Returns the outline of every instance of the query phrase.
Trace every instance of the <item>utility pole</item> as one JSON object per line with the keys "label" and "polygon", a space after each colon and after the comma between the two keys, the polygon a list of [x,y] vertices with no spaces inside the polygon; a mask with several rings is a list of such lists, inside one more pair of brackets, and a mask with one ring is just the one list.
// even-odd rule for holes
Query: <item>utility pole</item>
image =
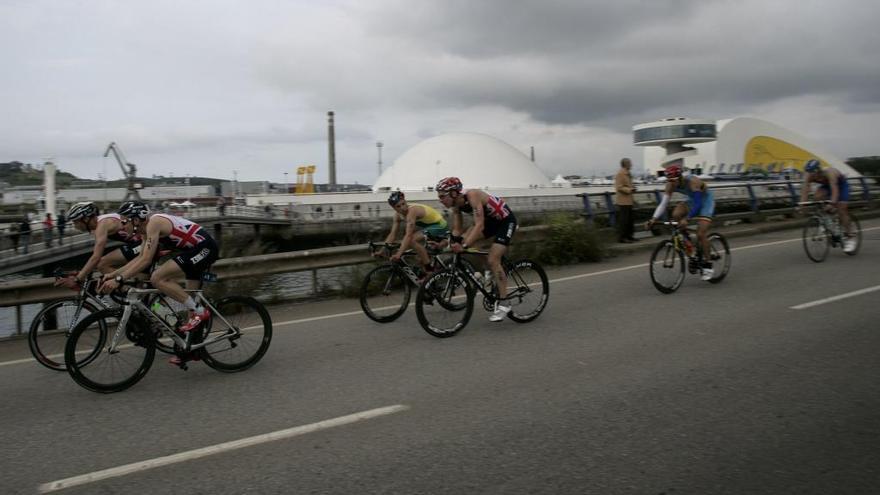
{"label": "utility pole", "polygon": [[376,143],[376,145],[378,153],[378,176],[381,176],[382,172],[382,149],[384,145],[381,141],[380,141]]}
{"label": "utility pole", "polygon": [[336,181],[336,169],[335,146],[335,130],[334,111],[328,111],[328,152],[329,174],[329,189],[331,190],[335,189]]}

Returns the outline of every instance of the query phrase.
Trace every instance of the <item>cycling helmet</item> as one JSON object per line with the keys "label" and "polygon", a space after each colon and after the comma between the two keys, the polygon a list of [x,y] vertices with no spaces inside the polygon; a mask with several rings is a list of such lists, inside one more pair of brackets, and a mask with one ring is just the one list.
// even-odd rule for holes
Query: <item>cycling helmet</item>
{"label": "cycling helmet", "polygon": [[817,172],[821,170],[821,165],[819,161],[815,159],[810,159],[805,163],[804,168],[805,173],[813,173]]}
{"label": "cycling helmet", "polygon": [[143,203],[135,201],[127,201],[122,204],[119,209],[118,212],[122,217],[145,219],[150,213],[149,207]]}
{"label": "cycling helmet", "polygon": [[405,194],[401,191],[393,191],[388,198],[388,202],[392,207],[395,206],[403,200],[405,199]]}
{"label": "cycling helmet", "polygon": [[666,166],[664,175],[669,179],[676,179],[682,176],[682,166],[678,164],[671,164]]}
{"label": "cycling helmet", "polygon": [[456,191],[460,192],[463,187],[462,183],[460,179],[456,177],[447,177],[440,180],[437,184],[435,188],[436,192],[441,192]]}
{"label": "cycling helmet", "polygon": [[96,216],[98,212],[97,207],[91,202],[78,202],[70,207],[67,214],[67,219],[72,222],[94,216]]}

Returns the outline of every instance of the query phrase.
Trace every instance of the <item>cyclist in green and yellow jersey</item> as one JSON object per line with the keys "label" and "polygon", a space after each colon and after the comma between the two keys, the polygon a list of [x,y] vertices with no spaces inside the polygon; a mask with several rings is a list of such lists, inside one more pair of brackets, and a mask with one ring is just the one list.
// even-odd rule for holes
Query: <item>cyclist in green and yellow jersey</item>
{"label": "cyclist in green and yellow jersey", "polygon": [[420,262],[426,271],[430,271],[430,259],[427,251],[421,241],[426,237],[429,241],[442,242],[448,235],[448,228],[447,223],[440,212],[430,206],[414,203],[408,203],[403,192],[394,190],[388,198],[389,203],[397,213],[393,218],[392,229],[384,242],[392,243],[397,237],[401,220],[405,220],[405,232],[398,251],[392,256],[392,260],[399,260],[405,251],[411,247],[416,251]]}

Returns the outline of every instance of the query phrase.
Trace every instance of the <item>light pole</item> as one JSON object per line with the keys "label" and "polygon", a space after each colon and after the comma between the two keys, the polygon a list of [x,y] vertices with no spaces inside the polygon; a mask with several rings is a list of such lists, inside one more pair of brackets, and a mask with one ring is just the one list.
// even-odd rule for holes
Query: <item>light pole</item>
{"label": "light pole", "polygon": [[186,202],[189,203],[190,201],[190,174],[186,174],[185,185],[186,183],[186,197],[187,195]]}
{"label": "light pole", "polygon": [[382,149],[384,145],[381,141],[380,141],[376,143],[376,145],[378,153],[378,173],[380,177],[382,173]]}
{"label": "light pole", "polygon": [[285,190],[285,194],[289,193],[288,173],[286,172],[284,172],[284,178]]}

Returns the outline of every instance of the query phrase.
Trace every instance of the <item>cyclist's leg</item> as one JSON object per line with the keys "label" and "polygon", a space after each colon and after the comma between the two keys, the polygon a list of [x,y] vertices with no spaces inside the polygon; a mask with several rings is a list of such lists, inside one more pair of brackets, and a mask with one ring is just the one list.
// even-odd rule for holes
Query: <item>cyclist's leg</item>
{"label": "cyclist's leg", "polygon": [[502,222],[496,227],[492,233],[494,237],[492,245],[489,250],[488,261],[490,267],[494,274],[500,297],[506,297],[508,293],[508,282],[507,277],[501,262],[502,257],[507,251],[517,228],[517,223],[515,217],[511,214]]}
{"label": "cyclist's leg", "polygon": [[419,262],[423,268],[430,266],[430,259],[426,249],[423,244],[424,240],[424,236],[422,232],[415,232],[413,236],[413,242],[411,245],[418,256]]}
{"label": "cyclist's leg", "polygon": [[838,197],[838,203],[837,205],[839,218],[843,227],[843,231],[848,235],[852,234],[850,218],[848,210],[849,192],[849,186],[848,182],[844,182],[839,186]]}
{"label": "cyclist's leg", "polygon": [[98,263],[97,268],[101,273],[105,274],[110,273],[126,264],[130,260],[126,258],[121,247],[108,253],[101,258]]}
{"label": "cyclist's leg", "polygon": [[[153,286],[176,301],[185,305],[190,297],[176,281],[186,275],[181,267],[173,261],[167,261],[156,268],[151,275],[150,280]],[[189,284],[189,279],[187,276],[187,283]]]}
{"label": "cyclist's leg", "polygon": [[700,210],[695,217],[698,223],[698,227],[697,232],[702,252],[706,257],[710,251],[708,236],[709,227],[710,227],[714,213],[714,196],[711,191],[706,191]]}

